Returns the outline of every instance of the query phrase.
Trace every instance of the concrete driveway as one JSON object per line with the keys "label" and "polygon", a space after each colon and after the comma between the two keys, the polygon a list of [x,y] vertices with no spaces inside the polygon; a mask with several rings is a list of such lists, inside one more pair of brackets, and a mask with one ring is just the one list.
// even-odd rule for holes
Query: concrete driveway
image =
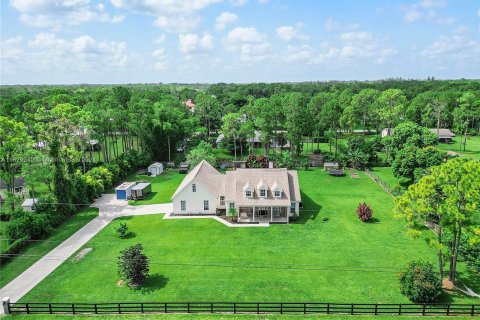
{"label": "concrete driveway", "polygon": [[[118,217],[164,213],[168,214],[172,212],[173,208],[173,203],[147,205],[131,206],[125,201],[116,200],[114,194],[105,194],[90,206],[99,208],[99,216],[95,218],[58,246],[48,253],[34,264],[0,290],[0,298],[10,297],[10,302],[15,302],[25,295],[66,260],[113,220]],[[3,308],[0,308],[0,313],[3,313]]]}

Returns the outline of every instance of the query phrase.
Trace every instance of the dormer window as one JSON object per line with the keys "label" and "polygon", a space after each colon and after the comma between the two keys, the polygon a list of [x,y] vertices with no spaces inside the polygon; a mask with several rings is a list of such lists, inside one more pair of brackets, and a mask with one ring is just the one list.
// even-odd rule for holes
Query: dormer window
{"label": "dormer window", "polygon": [[273,185],[271,187],[273,194],[275,198],[280,198],[283,190],[282,189],[277,183],[276,180]]}
{"label": "dormer window", "polygon": [[257,185],[257,189],[259,190],[259,196],[263,198],[266,198],[267,196],[267,191],[268,187],[264,182],[262,178]]}
{"label": "dormer window", "polygon": [[249,198],[253,197],[253,189],[249,183],[248,182],[244,185],[243,190],[245,197]]}
{"label": "dormer window", "polygon": [[196,184],[194,184],[196,183],[192,184],[192,192],[196,192]]}

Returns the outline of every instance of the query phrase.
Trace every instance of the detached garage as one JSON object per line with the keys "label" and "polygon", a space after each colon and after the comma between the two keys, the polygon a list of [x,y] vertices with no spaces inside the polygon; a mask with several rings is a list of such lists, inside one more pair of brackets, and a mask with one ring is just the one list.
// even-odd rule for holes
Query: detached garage
{"label": "detached garage", "polygon": [[163,164],[159,162],[156,162],[152,164],[148,167],[148,172],[149,172],[151,176],[155,176],[159,175],[163,173]]}
{"label": "detached garage", "polygon": [[131,189],[137,184],[134,182],[125,182],[115,188],[116,198],[118,200],[126,200],[130,198],[131,196]]}

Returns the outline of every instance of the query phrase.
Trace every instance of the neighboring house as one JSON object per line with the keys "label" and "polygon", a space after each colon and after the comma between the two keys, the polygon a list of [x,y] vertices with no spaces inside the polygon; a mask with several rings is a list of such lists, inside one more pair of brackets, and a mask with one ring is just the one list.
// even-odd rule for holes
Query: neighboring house
{"label": "neighboring house", "polygon": [[435,129],[429,129],[431,132],[437,135],[440,142],[451,142],[452,140],[455,136],[455,134],[448,129],[442,128],[438,129],[434,128]]}
{"label": "neighboring house", "polygon": [[254,147],[261,147],[261,133],[259,131],[255,130],[254,133],[254,137],[246,139],[247,143],[252,144],[253,144]]}
{"label": "neighboring house", "polygon": [[30,212],[34,212],[35,211],[35,207],[36,199],[32,198],[26,198],[22,204],[22,207],[24,211]]}
{"label": "neighboring house", "polygon": [[239,169],[221,174],[206,161],[202,160],[184,179],[172,197],[173,205],[173,213],[178,215],[185,214],[208,214],[225,213],[232,208],[237,209],[237,222],[277,222],[288,223],[290,217],[299,214],[301,198],[298,180],[296,171],[290,171],[284,168],[270,169]]}
{"label": "neighboring house", "polygon": [[[20,193],[24,191],[25,185],[25,179],[22,177],[14,177],[14,184],[13,188],[15,193]],[[11,186],[6,182],[2,179],[0,179],[0,193],[3,193],[3,191],[7,191],[11,189]]]}
{"label": "neighboring house", "polygon": [[[455,135],[455,134],[448,129],[444,128],[436,129],[438,128],[431,128],[430,131],[438,136],[438,140],[441,142],[451,142],[451,141]],[[384,128],[381,132],[381,134],[382,138],[387,136],[391,136],[393,134],[394,130],[393,128]]]}
{"label": "neighboring house", "polygon": [[192,113],[195,112],[195,103],[193,103],[192,99],[187,99],[187,100],[182,102],[185,106],[189,108],[189,109]]}
{"label": "neighboring house", "polygon": [[159,175],[163,173],[163,164],[159,162],[155,162],[148,167],[148,171],[152,177],[158,176]]}

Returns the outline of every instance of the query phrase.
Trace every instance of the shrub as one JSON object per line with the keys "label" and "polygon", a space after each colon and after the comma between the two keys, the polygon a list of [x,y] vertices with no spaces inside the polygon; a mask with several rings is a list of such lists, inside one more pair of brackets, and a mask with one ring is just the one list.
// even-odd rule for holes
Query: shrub
{"label": "shrub", "polygon": [[269,164],[269,163],[268,159],[264,156],[260,156],[250,155],[249,157],[248,155],[246,166],[249,168],[268,168]]}
{"label": "shrub", "polygon": [[11,245],[16,239],[26,238],[34,240],[43,238],[49,234],[51,230],[51,224],[46,214],[41,214],[22,211],[24,210],[20,210],[12,213],[11,218],[8,224],[7,224],[5,232],[9,241]]}
{"label": "shrub", "polygon": [[234,208],[230,208],[227,212],[227,215],[232,221],[237,215],[238,214],[236,209]]}
{"label": "shrub", "polygon": [[128,227],[126,222],[121,222],[115,227],[114,228],[114,232],[121,238],[125,238],[125,235],[126,237],[128,231]]}
{"label": "shrub", "polygon": [[440,295],[442,291],[442,287],[441,280],[437,272],[433,269],[433,264],[422,261],[413,261],[409,263],[406,271],[400,275],[400,287],[401,293],[408,297],[412,301],[418,303],[434,302]]}
{"label": "shrub", "polygon": [[356,211],[357,216],[363,221],[368,221],[372,218],[373,214],[373,212],[371,208],[365,203],[360,203],[357,208]]}
{"label": "shrub", "polygon": [[121,251],[117,261],[118,269],[118,275],[132,285],[137,285],[144,281],[148,275],[149,269],[149,260],[147,256],[143,252],[143,246],[139,243],[135,245],[127,248]]}

